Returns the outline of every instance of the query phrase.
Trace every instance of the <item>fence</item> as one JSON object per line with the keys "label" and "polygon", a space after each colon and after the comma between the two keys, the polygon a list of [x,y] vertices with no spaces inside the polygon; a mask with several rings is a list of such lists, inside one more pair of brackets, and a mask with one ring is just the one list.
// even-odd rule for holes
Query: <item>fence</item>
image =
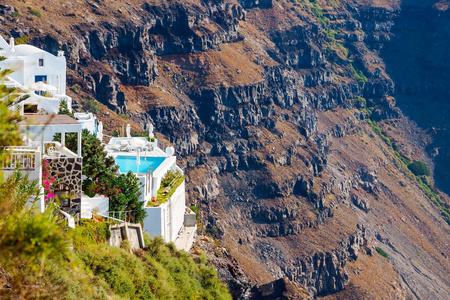
{"label": "fence", "polygon": [[111,221],[125,222],[132,223],[136,223],[134,218],[132,215],[132,210],[128,211],[109,211],[108,216],[104,216],[107,217],[108,221],[113,220]]}
{"label": "fence", "polygon": [[24,147],[16,147],[12,148],[8,148],[13,151],[10,156],[4,165],[3,170],[13,170],[17,168],[21,170],[34,170],[39,167],[40,161],[38,157],[40,153],[37,149]]}

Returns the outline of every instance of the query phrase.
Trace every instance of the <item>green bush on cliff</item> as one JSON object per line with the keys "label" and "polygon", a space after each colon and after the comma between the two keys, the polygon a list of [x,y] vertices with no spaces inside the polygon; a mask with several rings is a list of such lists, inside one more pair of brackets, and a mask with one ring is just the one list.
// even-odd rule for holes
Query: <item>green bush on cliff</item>
{"label": "green bush on cliff", "polygon": [[231,299],[226,287],[220,282],[213,267],[209,266],[205,256],[201,254],[195,262],[185,251],[177,251],[173,244],[167,244],[159,237],[152,239],[147,234],[145,238],[146,244],[146,249],[136,252],[138,255],[131,254],[125,249],[111,247],[103,243],[89,243],[75,252],[86,270],[91,270],[97,281],[102,282],[104,292],[129,299]]}
{"label": "green bush on cliff", "polygon": [[415,161],[408,165],[408,169],[416,176],[421,176],[423,175],[428,176],[431,174],[429,169],[427,165],[424,162],[420,161]]}
{"label": "green bush on cliff", "polygon": [[388,258],[388,254],[382,249],[380,247],[376,247],[376,251],[382,256],[386,258]]}

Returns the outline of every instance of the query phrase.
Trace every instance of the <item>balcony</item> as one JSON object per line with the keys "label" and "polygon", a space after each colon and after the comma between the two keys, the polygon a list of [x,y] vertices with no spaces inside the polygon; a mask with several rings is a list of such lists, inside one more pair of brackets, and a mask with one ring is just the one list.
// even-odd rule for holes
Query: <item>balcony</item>
{"label": "balcony", "polygon": [[6,176],[8,176],[13,173],[15,169],[21,170],[23,174],[27,174],[29,176],[29,180],[33,181],[36,180],[40,181],[41,165],[41,154],[39,146],[19,146],[15,147],[8,147],[7,150],[11,151],[11,155],[4,165],[3,170]]}

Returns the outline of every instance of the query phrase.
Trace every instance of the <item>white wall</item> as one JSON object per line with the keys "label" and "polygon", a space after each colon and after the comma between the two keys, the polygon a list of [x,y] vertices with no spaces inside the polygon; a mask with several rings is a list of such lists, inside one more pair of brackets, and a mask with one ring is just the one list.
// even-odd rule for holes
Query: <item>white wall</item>
{"label": "white wall", "polygon": [[60,99],[44,97],[33,94],[32,96],[21,103],[20,102],[21,112],[20,112],[22,115],[24,108],[28,105],[30,105],[37,104],[38,110],[39,111],[44,111],[50,114],[54,113],[57,114],[59,110],[60,103]]}
{"label": "white wall", "polygon": [[[9,76],[23,85],[28,85],[35,82],[35,75],[47,76],[47,83],[57,88],[57,94],[66,95],[66,60],[64,56],[56,56],[29,45],[16,45],[17,53],[6,53],[6,60],[0,62],[0,69],[10,69],[15,71]],[[39,67],[39,59],[44,59],[44,65]]]}
{"label": "white wall", "polygon": [[5,51],[9,49],[9,45],[5,39],[0,35],[0,49],[1,47],[0,51]]}
{"label": "white wall", "polygon": [[99,214],[108,216],[109,208],[109,198],[105,196],[101,195],[97,195],[91,198],[83,195],[81,199],[81,218],[85,218],[89,219],[92,218],[92,212],[93,210],[97,210]]}
{"label": "white wall", "polygon": [[8,58],[8,59],[1,62],[0,63],[0,69],[9,69],[15,72],[9,75],[10,77],[18,82],[23,85],[23,83],[25,79],[25,69],[24,71],[25,60],[22,58]]}
{"label": "white wall", "polygon": [[143,201],[144,203],[145,206],[148,200],[146,196],[146,180],[145,176],[138,176],[135,174],[139,180],[140,182],[141,195],[140,196],[139,201]]}
{"label": "white wall", "polygon": [[82,124],[82,128],[84,129],[88,129],[90,133],[95,134],[96,134],[96,117],[91,113],[75,113],[74,115],[75,119],[76,119]]}
{"label": "white wall", "polygon": [[[43,75],[47,76],[47,84],[51,85],[57,88],[57,93],[65,95],[66,91],[66,62],[65,57],[57,57],[47,52],[38,52],[26,57],[25,62],[24,83],[25,85],[30,84],[35,82],[35,75]],[[44,66],[38,66],[38,59],[44,59]]]}
{"label": "white wall", "polygon": [[170,200],[158,207],[144,207],[147,213],[147,216],[144,220],[144,231],[148,232],[152,237],[157,236],[161,236],[167,242],[173,242],[177,237],[180,230],[183,226],[185,209],[185,182],[183,181],[171,197]]}
{"label": "white wall", "polygon": [[164,237],[162,217],[163,217],[163,208],[161,207],[145,207],[147,214],[143,222],[144,226],[144,232],[148,232],[149,233],[151,237],[160,236]]}
{"label": "white wall", "polygon": [[184,221],[185,205],[185,182],[183,181],[172,196],[171,199],[171,231],[170,229],[171,234],[170,241],[174,241],[177,237],[180,230],[183,226]]}

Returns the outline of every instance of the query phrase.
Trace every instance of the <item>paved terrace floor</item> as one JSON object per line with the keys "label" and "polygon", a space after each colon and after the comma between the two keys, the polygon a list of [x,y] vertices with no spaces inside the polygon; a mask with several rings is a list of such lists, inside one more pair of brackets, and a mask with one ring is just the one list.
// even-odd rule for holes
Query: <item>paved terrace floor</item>
{"label": "paved terrace floor", "polygon": [[174,242],[175,245],[178,250],[185,250],[183,251],[189,252],[189,251],[192,246],[194,242],[197,229],[196,225],[192,227],[185,227],[185,229],[183,232],[179,234],[177,238]]}

